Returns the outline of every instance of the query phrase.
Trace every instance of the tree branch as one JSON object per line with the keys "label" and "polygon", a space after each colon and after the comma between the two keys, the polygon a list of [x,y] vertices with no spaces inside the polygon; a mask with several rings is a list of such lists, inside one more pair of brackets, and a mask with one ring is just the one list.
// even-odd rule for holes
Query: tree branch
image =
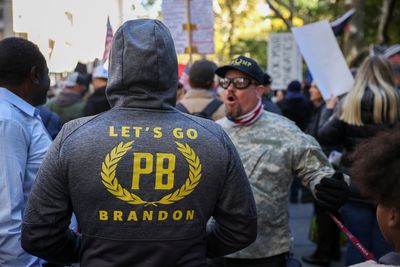
{"label": "tree branch", "polygon": [[395,1],[393,0],[384,0],[382,8],[381,18],[380,19],[378,29],[378,43],[381,44],[387,44],[389,41],[388,30],[390,22],[393,16],[393,12],[395,5]]}
{"label": "tree branch", "polygon": [[290,20],[285,19],[278,9],[274,6],[270,0],[266,0],[266,1],[269,6],[275,13],[280,19],[282,19],[288,28],[289,30],[292,26],[292,24]]}
{"label": "tree branch", "polygon": [[228,37],[226,44],[226,45],[228,52],[229,57],[233,56],[232,55],[232,37],[234,33],[235,27],[235,17],[233,6],[230,4],[228,4],[227,7],[229,11],[229,21],[230,25]]}
{"label": "tree branch", "polygon": [[283,6],[285,8],[290,11],[290,9],[289,5],[282,1],[276,0],[275,1],[279,6]]}

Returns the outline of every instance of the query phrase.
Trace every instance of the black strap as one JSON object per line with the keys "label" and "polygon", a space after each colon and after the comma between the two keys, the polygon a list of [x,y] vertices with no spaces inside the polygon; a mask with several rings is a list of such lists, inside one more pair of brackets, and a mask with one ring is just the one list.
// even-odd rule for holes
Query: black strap
{"label": "black strap", "polygon": [[214,98],[203,110],[203,111],[201,112],[205,114],[207,118],[211,118],[212,114],[223,104],[220,100]]}
{"label": "black strap", "polygon": [[189,113],[190,114],[186,107],[181,103],[179,102],[177,103],[176,104],[176,109],[177,109],[182,112],[187,113]]}
{"label": "black strap", "polygon": [[177,109],[182,112],[199,116],[211,119],[212,114],[224,103],[217,99],[213,99],[201,112],[190,113],[188,110],[182,103],[178,102],[176,105],[176,109]]}

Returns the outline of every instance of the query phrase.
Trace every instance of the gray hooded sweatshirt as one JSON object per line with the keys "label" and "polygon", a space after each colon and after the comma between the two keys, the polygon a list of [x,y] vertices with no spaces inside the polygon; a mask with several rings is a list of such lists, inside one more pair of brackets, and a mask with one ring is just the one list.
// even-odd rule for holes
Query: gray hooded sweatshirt
{"label": "gray hooded sweatshirt", "polygon": [[[22,229],[22,247],[30,253],[54,263],[65,263],[80,262],[82,266],[206,266],[206,256],[220,256],[242,249],[254,241],[256,237],[256,211],[253,197],[247,178],[236,150],[220,126],[211,121],[181,113],[174,108],[177,83],[177,61],[173,41],[167,28],[158,20],[133,20],[125,23],[116,33],[113,40],[109,69],[110,75],[106,93],[113,109],[96,116],[77,119],[66,124],[52,145],[40,169],[25,211]],[[73,233],[68,228],[72,212],[76,215],[79,224],[80,234]]]}

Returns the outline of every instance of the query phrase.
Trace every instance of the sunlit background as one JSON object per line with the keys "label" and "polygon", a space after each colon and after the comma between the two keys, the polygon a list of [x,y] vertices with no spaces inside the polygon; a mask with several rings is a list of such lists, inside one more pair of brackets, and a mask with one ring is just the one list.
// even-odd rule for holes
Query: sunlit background
{"label": "sunlit background", "polygon": [[[226,63],[236,55],[245,55],[256,59],[263,68],[267,67],[267,55],[269,34],[276,32],[290,32],[290,28],[323,20],[333,21],[352,9],[357,10],[343,34],[337,38],[349,67],[358,66],[373,44],[389,46],[400,41],[398,27],[400,20],[400,5],[396,4],[394,8],[384,4],[389,1],[375,0],[368,1],[348,0],[290,0],[286,1],[270,0],[210,0],[214,15],[214,54],[193,54],[193,61],[204,56],[220,64]],[[106,33],[107,17],[109,17],[114,33],[125,20],[140,18],[157,18],[163,20],[162,3],[173,0],[0,0],[0,39],[11,36],[20,36],[36,42],[47,58],[51,73],[65,73],[74,69],[78,61],[86,64],[92,62],[97,58],[102,58]],[[190,62],[188,54],[178,54],[178,61],[183,64]],[[201,0],[190,0],[194,3]]]}
{"label": "sunlit background", "polygon": [[122,23],[127,20],[142,17],[156,18],[159,14],[161,1],[157,1],[154,5],[144,7],[140,4],[141,0],[16,0],[8,1],[4,1],[4,14],[8,13],[12,10],[12,27],[12,31],[17,35],[25,37],[36,43],[47,58],[50,72],[60,72],[71,71],[76,65],[78,61],[85,63],[92,61],[96,58],[101,58],[103,54],[106,34],[107,17],[109,17],[112,28],[115,32]]}
{"label": "sunlit background", "polygon": [[[37,44],[47,59],[50,72],[55,73],[65,73],[73,70],[78,62],[86,63],[92,62],[97,58],[101,58],[103,54],[105,41],[107,20],[108,16],[114,33],[121,24],[127,20],[139,18],[155,18],[162,19],[162,0],[145,1],[141,0],[0,0],[0,38],[12,36],[18,36],[26,38]],[[249,21],[249,27],[236,29],[238,35],[256,35],[259,31],[271,26],[270,21],[266,20],[261,24],[256,21]],[[215,41],[216,51],[224,50],[223,44],[229,38],[229,32],[222,29]],[[229,14],[222,12],[217,0],[212,0],[214,13],[223,21],[229,21]],[[259,1],[255,9],[260,17],[270,13],[269,6],[263,1]],[[240,7],[235,8],[235,13],[239,14],[245,12],[249,1],[241,1]],[[187,62],[186,55],[178,55],[182,62]],[[242,34],[243,29],[247,32]],[[214,58],[214,55],[207,55]],[[224,23],[219,27],[224,27]]]}

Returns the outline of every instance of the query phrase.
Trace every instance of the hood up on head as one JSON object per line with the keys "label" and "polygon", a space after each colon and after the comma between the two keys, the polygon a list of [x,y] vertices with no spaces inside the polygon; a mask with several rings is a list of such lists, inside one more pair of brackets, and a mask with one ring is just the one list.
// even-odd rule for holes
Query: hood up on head
{"label": "hood up on head", "polygon": [[139,19],[125,22],[116,32],[113,39],[109,63],[109,77],[106,92],[107,97],[112,107],[132,107],[156,109],[168,109],[172,106],[175,106],[178,83],[178,67],[176,54],[173,40],[167,27],[161,21],[150,19]]}

